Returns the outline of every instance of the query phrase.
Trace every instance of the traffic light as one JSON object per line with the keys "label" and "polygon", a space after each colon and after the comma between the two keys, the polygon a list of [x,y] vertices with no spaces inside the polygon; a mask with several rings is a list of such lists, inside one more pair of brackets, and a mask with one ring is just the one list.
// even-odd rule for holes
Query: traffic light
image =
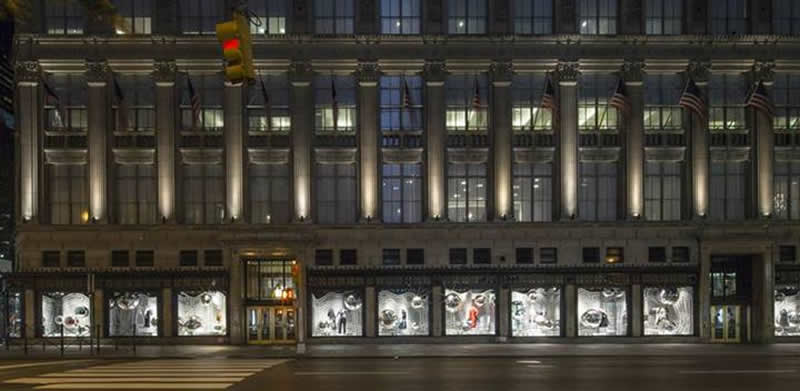
{"label": "traffic light", "polygon": [[222,45],[223,55],[226,61],[225,70],[225,79],[230,82],[235,83],[240,83],[246,81],[255,81],[255,75],[252,56],[252,46],[249,27],[249,20],[241,13],[236,10],[233,14],[233,20],[216,25],[216,34],[218,39]]}

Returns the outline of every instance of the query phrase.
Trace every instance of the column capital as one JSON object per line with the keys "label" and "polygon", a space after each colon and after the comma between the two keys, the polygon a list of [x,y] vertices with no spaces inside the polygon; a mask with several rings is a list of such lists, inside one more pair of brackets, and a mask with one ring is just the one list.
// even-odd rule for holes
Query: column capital
{"label": "column capital", "polygon": [[505,60],[494,60],[490,66],[489,72],[491,77],[492,83],[496,86],[510,86],[511,81],[513,76],[513,65],[511,61]]}
{"label": "column capital", "polygon": [[751,68],[750,72],[752,77],[753,82],[757,83],[763,81],[765,85],[769,85],[773,84],[775,76],[775,62],[771,60],[767,60],[763,61],[756,61]]}
{"label": "column capital", "polygon": [[376,87],[379,79],[382,74],[380,67],[376,61],[360,61],[358,64],[356,70],[352,73],[357,79],[361,87]]}
{"label": "column capital", "polygon": [[691,60],[688,65],[686,71],[687,75],[693,79],[697,84],[706,84],[710,80],[711,72],[711,65],[710,61],[706,60]]}
{"label": "column capital", "polygon": [[175,60],[156,60],[153,65],[153,70],[151,75],[156,84],[162,86],[171,86],[175,83],[177,72],[177,66]]}
{"label": "column capital", "polygon": [[554,74],[560,85],[575,85],[580,75],[579,62],[561,61],[557,64],[556,69]]}
{"label": "column capital", "polygon": [[449,73],[447,69],[446,62],[443,60],[426,60],[426,61],[423,67],[422,75],[428,85],[442,85],[446,78]]}
{"label": "column capital", "polygon": [[641,60],[638,59],[634,60],[626,60],[623,64],[620,71],[620,75],[626,84],[630,85],[634,85],[641,84],[643,80],[646,73],[644,69],[647,65]]}
{"label": "column capital", "polygon": [[292,61],[289,66],[288,73],[288,77],[290,81],[293,86],[309,86],[313,77],[313,73],[312,67],[310,62],[306,60],[298,60],[296,61]]}
{"label": "column capital", "polygon": [[90,86],[105,86],[111,74],[111,69],[105,60],[93,61],[95,60],[87,60],[85,74],[87,81]]}
{"label": "column capital", "polygon": [[41,68],[38,61],[33,61],[17,61],[15,64],[15,73],[16,79],[18,84],[24,84],[33,85],[38,84],[41,76]]}

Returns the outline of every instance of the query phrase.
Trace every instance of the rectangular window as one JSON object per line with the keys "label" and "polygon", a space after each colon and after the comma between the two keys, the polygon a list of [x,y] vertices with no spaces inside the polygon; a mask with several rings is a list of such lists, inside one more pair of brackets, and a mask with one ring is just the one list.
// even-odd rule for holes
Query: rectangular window
{"label": "rectangular window", "polygon": [[223,266],[224,259],[222,250],[216,249],[211,250],[204,250],[204,262],[205,266]]}
{"label": "rectangular window", "polygon": [[355,133],[356,125],[356,82],[352,76],[342,76],[320,75],[315,77],[314,82],[315,104],[315,132],[318,134],[341,133],[351,134]]}
{"label": "rectangular window", "polygon": [[182,267],[194,267],[198,266],[198,250],[183,250],[179,252],[179,265]]}
{"label": "rectangular window", "polygon": [[473,264],[491,264],[491,249],[487,248],[474,248],[473,251]]}
{"label": "rectangular window", "polygon": [[119,112],[120,108],[119,103],[115,97],[113,106],[115,117],[114,123],[116,132],[125,132],[129,131],[144,132],[155,132],[154,86],[151,77],[143,75],[133,75],[127,74],[117,76],[116,81],[120,88],[124,101],[124,108],[128,108],[125,114]]}
{"label": "rectangular window", "polygon": [[552,115],[551,110],[542,107],[542,98],[544,94],[547,81],[547,75],[539,73],[522,73],[513,75],[512,84],[512,125],[515,132],[530,132],[535,131],[552,132]]}
{"label": "rectangular window", "polygon": [[709,218],[716,220],[740,220],[745,218],[745,209],[746,181],[745,170],[746,162],[732,161],[712,161],[710,165],[711,174],[709,188]]}
{"label": "rectangular window", "polygon": [[713,132],[717,131],[744,131],[746,128],[745,117],[745,108],[744,103],[748,93],[747,86],[743,75],[725,74],[716,74],[711,76],[710,85],[710,107],[709,130]]}
{"label": "rectangular window", "polygon": [[488,79],[485,74],[461,75],[449,75],[446,81],[446,125],[448,133],[455,134],[468,132],[479,133],[486,133],[488,129]]}
{"label": "rectangular window", "polygon": [[188,320],[177,324],[177,333],[178,337],[189,336],[225,336],[228,324],[227,319],[227,313],[226,292],[213,289],[204,291],[199,290],[195,291],[175,290],[175,294],[177,303],[177,318]]}
{"label": "rectangular window", "polygon": [[513,194],[514,210],[516,221],[525,222],[547,222],[552,220],[552,197],[553,193],[552,180],[552,163],[514,163],[513,170]]}
{"label": "rectangular window", "polygon": [[355,9],[353,0],[314,0],[313,8],[315,23],[315,32],[318,34],[353,34],[354,30],[354,15]]}
{"label": "rectangular window", "polygon": [[646,4],[646,33],[649,35],[676,35],[681,34],[682,18],[682,6],[683,0],[649,0]]}
{"label": "rectangular window", "polygon": [[284,224],[290,221],[290,210],[289,206],[290,170],[288,164],[251,164],[249,166],[249,181],[248,188],[250,195],[250,204],[251,222],[255,224]]}
{"label": "rectangular window", "polygon": [[[252,135],[272,134],[276,133],[283,134],[289,133],[291,129],[291,120],[289,110],[289,97],[290,85],[286,73],[280,74],[264,74],[260,76],[255,86],[249,89],[247,110],[248,130]],[[259,83],[263,82],[266,97]]]}
{"label": "rectangular window", "polygon": [[[774,120],[774,129],[776,133],[787,133],[800,131],[800,75],[796,74],[780,73],[776,73],[773,87],[774,101],[776,108],[776,114]],[[797,9],[800,10],[800,3],[797,3]]]}
{"label": "rectangular window", "polygon": [[533,264],[534,262],[533,248],[516,248],[516,264]]}
{"label": "rectangular window", "polygon": [[644,126],[646,131],[653,132],[678,132],[682,131],[682,112],[681,108],[678,104],[679,99],[685,84],[679,75],[675,74],[649,74],[645,76],[645,86],[644,93],[645,97],[644,120]]}
{"label": "rectangular window", "polygon": [[383,265],[401,265],[401,249],[382,249],[382,255]]}
{"label": "rectangular window", "polygon": [[578,0],[578,19],[580,34],[595,35],[613,35],[617,33],[617,0]]}
{"label": "rectangular window", "polygon": [[449,263],[452,265],[467,265],[467,248],[449,248]]}
{"label": "rectangular window", "polygon": [[333,250],[329,249],[317,249],[315,252],[315,265],[320,266],[333,266]]}
{"label": "rectangular window", "polygon": [[674,263],[686,263],[690,262],[690,254],[689,247],[681,246],[673,247],[672,248],[671,261]]}
{"label": "rectangular window", "polygon": [[78,132],[86,133],[88,126],[87,108],[88,104],[88,85],[85,76],[82,74],[54,74],[47,77],[49,86],[53,89],[58,98],[61,105],[61,110],[57,109],[56,102],[51,98],[46,98],[44,103],[46,119],[45,125],[47,131],[54,131],[75,133]]}
{"label": "rectangular window", "polygon": [[86,21],[86,12],[83,4],[76,2],[70,2],[62,1],[56,2],[48,1],[46,5],[46,21],[47,33],[53,35],[78,35],[83,34]]}
{"label": "rectangular window", "polygon": [[251,34],[266,34],[270,35],[279,34],[286,34],[287,30],[286,28],[288,12],[288,0],[247,0],[248,9],[254,13],[256,17],[256,24],[251,20],[250,30]]}
{"label": "rectangular window", "polygon": [[447,11],[448,19],[448,34],[486,34],[487,6],[487,0],[447,0],[448,7]]}
{"label": "rectangular window", "polygon": [[138,250],[135,254],[135,265],[138,267],[154,267],[154,250]]}
{"label": "rectangular window", "polygon": [[113,4],[124,22],[123,29],[117,28],[116,34],[151,34],[152,30],[152,5],[150,0],[112,0]]}
{"label": "rectangular window", "polygon": [[694,335],[695,314],[694,309],[694,286],[665,286],[646,286],[642,289],[643,293],[644,336]]}
{"label": "rectangular window", "polygon": [[86,267],[85,251],[81,250],[71,250],[67,252],[67,267]]}
{"label": "rectangular window", "polygon": [[117,201],[118,219],[118,224],[155,224],[157,217],[157,187],[156,170],[154,165],[117,165],[116,188],[115,197]]}
{"label": "rectangular window", "polygon": [[106,300],[107,304],[108,337],[120,337],[135,336],[158,337],[159,294],[131,290],[122,292],[118,291],[106,291],[109,296]]}
{"label": "rectangular window", "polygon": [[581,162],[579,165],[580,180],[579,185],[579,215],[583,221],[611,221],[617,218],[617,162],[607,162],[597,163]]}
{"label": "rectangular window", "polygon": [[421,76],[381,76],[380,81],[380,118],[381,130],[384,135],[399,132],[423,132],[423,120],[423,81]]}
{"label": "rectangular window", "polygon": [[605,263],[610,264],[615,264],[624,263],[624,247],[608,247],[606,250],[606,254]]}
{"label": "rectangular window", "polygon": [[181,126],[184,131],[200,131],[220,133],[224,127],[223,107],[224,85],[221,74],[212,74],[200,75],[196,74],[190,76],[191,82],[194,89],[199,100],[199,111],[196,117],[192,109],[191,96],[188,86],[188,79],[185,80],[185,88],[183,88],[181,107]]}
{"label": "rectangular window", "polygon": [[130,256],[128,250],[113,250],[111,253],[111,267],[128,267],[130,264]]}
{"label": "rectangular window", "polygon": [[628,335],[628,289],[624,286],[586,286],[577,288],[577,314],[579,314],[578,327],[578,337],[590,336],[623,336]]}
{"label": "rectangular window", "polygon": [[795,220],[800,219],[800,162],[775,161],[774,164],[774,192],[773,205],[775,214],[777,218]]}
{"label": "rectangular window", "polygon": [[578,123],[580,131],[609,131],[616,132],[618,127],[618,110],[609,105],[608,101],[614,92],[618,83],[617,79],[609,74],[582,74],[579,86],[578,119]]}
{"label": "rectangular window", "polygon": [[406,250],[406,263],[409,265],[424,265],[424,249],[418,248],[411,248]]}
{"label": "rectangular window", "polygon": [[86,172],[86,165],[51,165],[46,165],[48,172],[48,196],[51,224],[86,224],[90,218],[88,210],[88,184]]}
{"label": "rectangular window", "polygon": [[716,34],[723,35],[725,34],[738,35],[748,34],[748,4],[747,0],[711,0],[708,6],[711,17],[711,34]]}
{"label": "rectangular window", "polygon": [[796,261],[796,246],[787,245],[779,246],[779,261],[782,263],[792,263]]}
{"label": "rectangular window", "polygon": [[182,34],[216,34],[216,24],[222,21],[221,9],[223,3],[217,0],[178,0],[178,7],[180,14],[180,25]]}
{"label": "rectangular window", "polygon": [[357,181],[355,164],[324,164],[318,163],[316,167],[316,190],[317,222],[321,224],[351,224],[357,221]]}
{"label": "rectangular window", "polygon": [[340,252],[340,260],[339,265],[357,265],[357,249],[341,249]]}
{"label": "rectangular window", "polygon": [[221,164],[213,164],[209,165],[183,165],[183,195],[184,219],[186,224],[222,224],[225,219],[225,182],[224,169]]}
{"label": "rectangular window", "polygon": [[556,264],[558,259],[558,255],[557,248],[553,247],[544,247],[540,249],[540,263],[545,264]]}
{"label": "rectangular window", "polygon": [[532,34],[537,35],[552,34],[553,30],[553,0],[514,0],[513,3],[514,8],[512,12],[514,20],[514,32],[517,34]]}
{"label": "rectangular window", "polygon": [[800,3],[795,0],[773,0],[773,6],[772,10],[773,20],[773,31],[775,34],[788,35],[796,35],[800,34]]}
{"label": "rectangular window", "polygon": [[52,268],[60,267],[60,251],[42,251],[42,266]]}
{"label": "rectangular window", "polygon": [[422,221],[422,185],[421,164],[383,164],[382,189],[383,215],[383,223],[414,223]]}
{"label": "rectangular window", "polygon": [[647,161],[645,164],[645,186],[644,190],[645,208],[645,218],[649,221],[657,221],[680,220],[681,214],[681,162],[657,162]]}
{"label": "rectangular window", "polygon": [[420,34],[421,13],[420,0],[380,0],[380,13],[381,33],[386,34]]}
{"label": "rectangular window", "polygon": [[582,249],[583,259],[583,263],[600,263],[600,247],[585,247]]}
{"label": "rectangular window", "polygon": [[666,248],[664,247],[648,247],[648,262],[663,263],[667,261]]}
{"label": "rectangular window", "polygon": [[486,221],[486,193],[487,175],[485,163],[473,164],[456,164],[452,163],[448,165],[448,182],[447,186],[448,194],[448,217],[450,221],[457,222],[477,222]]}

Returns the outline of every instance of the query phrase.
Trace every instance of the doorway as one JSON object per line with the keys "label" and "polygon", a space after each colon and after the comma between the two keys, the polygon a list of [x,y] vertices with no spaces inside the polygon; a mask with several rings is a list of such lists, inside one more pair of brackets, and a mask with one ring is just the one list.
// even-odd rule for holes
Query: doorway
{"label": "doorway", "polygon": [[745,308],[739,305],[711,305],[711,322],[712,326],[711,341],[715,343],[738,343],[742,342],[743,338],[742,334],[745,327],[747,316]]}
{"label": "doorway", "polygon": [[296,327],[295,310],[293,307],[279,306],[256,306],[254,307],[248,307],[247,314],[248,329],[247,340],[248,344],[267,344],[294,343],[296,338]]}

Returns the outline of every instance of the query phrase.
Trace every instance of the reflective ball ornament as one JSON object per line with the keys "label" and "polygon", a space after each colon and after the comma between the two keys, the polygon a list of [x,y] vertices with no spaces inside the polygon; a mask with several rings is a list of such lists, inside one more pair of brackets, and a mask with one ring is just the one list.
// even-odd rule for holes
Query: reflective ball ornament
{"label": "reflective ball ornament", "polygon": [[412,299],[410,303],[411,307],[414,309],[421,309],[423,308],[425,304],[425,300],[421,296],[415,295]]}
{"label": "reflective ball ornament", "polygon": [[532,289],[528,291],[527,296],[529,301],[533,302],[537,301],[539,298],[539,293],[537,289]]}
{"label": "reflective ball ornament", "polygon": [[200,299],[201,303],[205,305],[207,305],[211,304],[212,300],[212,297],[210,293],[206,292],[202,294],[201,293]]}
{"label": "reflective ball ornament", "polygon": [[457,311],[460,306],[462,301],[460,296],[456,293],[452,292],[445,296],[444,302],[446,311],[453,313]]}
{"label": "reflective ball ornament", "polygon": [[395,328],[398,318],[396,313],[393,310],[387,309],[381,312],[380,320],[382,324],[385,328]]}
{"label": "reflective ball ornament", "polygon": [[608,298],[621,298],[624,296],[624,292],[622,289],[618,288],[603,288],[602,293],[603,297]]}
{"label": "reflective ball ornament", "polygon": [[354,294],[348,294],[344,299],[344,307],[349,311],[357,311],[361,308],[362,304],[362,303],[361,299]]}
{"label": "reflective ball ornament", "polygon": [[485,305],[487,301],[487,297],[482,294],[478,294],[473,300],[473,304],[477,307],[479,308],[484,306]]}
{"label": "reflective ball ornament", "polygon": [[774,296],[775,303],[776,302],[782,302],[784,301],[786,296],[785,295],[783,292],[779,291],[775,291]]}
{"label": "reflective ball ornament", "polygon": [[191,316],[188,321],[184,323],[184,327],[185,327],[190,330],[194,330],[198,329],[202,327],[202,323],[198,317],[196,316]]}
{"label": "reflective ball ornament", "polygon": [[659,296],[659,300],[662,304],[667,305],[674,305],[679,300],[680,296],[680,292],[675,288],[666,288],[660,290]]}
{"label": "reflective ball ornament", "polygon": [[581,325],[588,328],[597,328],[601,325],[604,315],[605,315],[603,311],[595,309],[589,309],[582,314],[580,320]]}
{"label": "reflective ball ornament", "polygon": [[64,319],[62,315],[57,315],[54,319],[54,323],[57,325],[62,325],[64,321]]}
{"label": "reflective ball ornament", "polygon": [[80,317],[88,317],[89,315],[89,308],[85,306],[79,306],[74,308],[74,315]]}
{"label": "reflective ball ornament", "polygon": [[137,295],[122,295],[116,299],[116,304],[119,309],[125,311],[133,310],[139,305],[140,301]]}

